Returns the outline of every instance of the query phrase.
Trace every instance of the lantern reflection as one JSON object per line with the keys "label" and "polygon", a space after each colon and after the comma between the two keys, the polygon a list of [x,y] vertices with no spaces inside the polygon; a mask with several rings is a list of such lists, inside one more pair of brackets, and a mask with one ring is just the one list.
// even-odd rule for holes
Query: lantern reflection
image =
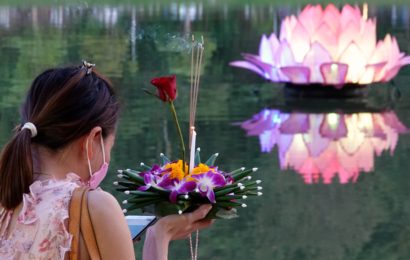
{"label": "lantern reflection", "polygon": [[242,123],[241,126],[249,136],[259,136],[260,143],[262,152],[271,152],[276,145],[278,149],[281,170],[292,169],[302,175],[306,184],[322,182],[329,185],[336,176],[340,183],[356,182],[360,172],[371,172],[374,167],[374,156],[380,156],[386,149],[393,155],[400,133],[406,132],[407,128],[401,123],[396,114],[392,111],[373,113],[368,112],[347,114],[337,113],[323,113],[319,114],[294,112],[287,113],[272,109],[265,109],[248,120]]}

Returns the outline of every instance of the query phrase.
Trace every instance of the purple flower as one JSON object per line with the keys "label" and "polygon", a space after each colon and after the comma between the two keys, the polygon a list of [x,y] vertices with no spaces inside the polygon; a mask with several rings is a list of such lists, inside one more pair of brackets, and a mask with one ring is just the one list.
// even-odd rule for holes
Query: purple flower
{"label": "purple flower", "polygon": [[171,192],[169,198],[172,203],[176,203],[178,194],[182,194],[187,193],[192,191],[195,190],[196,186],[196,182],[192,181],[187,181],[184,179],[180,181],[174,180],[173,184],[166,188],[172,191]]}
{"label": "purple flower", "polygon": [[138,188],[138,190],[145,191],[152,187],[155,187],[164,188],[168,186],[172,183],[172,180],[170,178],[170,173],[168,173],[162,176],[160,175],[156,175],[151,173],[147,173],[142,177],[144,177],[144,181],[145,185]]}
{"label": "purple flower", "polygon": [[226,182],[224,176],[221,174],[210,171],[209,172],[202,174],[192,175],[192,178],[195,178],[197,181],[197,188],[201,195],[205,196],[208,198],[211,203],[215,203],[215,194],[213,190],[214,188],[219,187],[225,186]]}
{"label": "purple flower", "polygon": [[140,176],[143,177],[147,174],[152,175],[162,175],[167,172],[169,172],[168,168],[167,170],[162,169],[160,165],[154,164],[151,169],[144,172],[140,173]]}

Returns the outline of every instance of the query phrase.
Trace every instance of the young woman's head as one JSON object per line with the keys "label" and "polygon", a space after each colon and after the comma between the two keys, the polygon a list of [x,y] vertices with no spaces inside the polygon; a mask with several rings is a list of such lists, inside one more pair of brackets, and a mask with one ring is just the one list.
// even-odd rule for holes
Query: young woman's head
{"label": "young woman's head", "polygon": [[[112,140],[115,132],[119,111],[119,105],[110,82],[98,73],[86,66],[73,67],[50,69],[42,73],[34,80],[21,109],[21,123],[11,140],[4,146],[0,160],[0,203],[4,208],[13,209],[21,203],[23,193],[29,192],[29,186],[33,181],[33,164],[31,144],[41,147],[52,153],[58,153],[75,143],[84,147],[84,155],[78,155],[86,161],[92,154],[93,149],[100,140],[104,140],[102,150],[107,150],[105,157],[98,160],[99,166],[95,163],[89,167],[89,171],[98,169],[104,160],[109,161],[109,151],[112,145],[107,145],[107,140]],[[34,125],[35,129],[31,126],[29,122]]]}

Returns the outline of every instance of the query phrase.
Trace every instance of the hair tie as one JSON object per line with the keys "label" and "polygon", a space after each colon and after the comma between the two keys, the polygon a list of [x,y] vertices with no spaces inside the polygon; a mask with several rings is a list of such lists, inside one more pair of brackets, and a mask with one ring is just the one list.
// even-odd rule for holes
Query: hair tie
{"label": "hair tie", "polygon": [[31,134],[31,138],[35,137],[36,135],[37,137],[37,130],[36,126],[32,123],[30,122],[26,122],[21,129],[21,130],[26,129],[30,130]]}
{"label": "hair tie", "polygon": [[86,75],[87,75],[91,74],[93,66],[94,68],[95,66],[95,64],[90,63],[84,60],[82,62],[82,67],[80,68],[85,68],[86,70]]}

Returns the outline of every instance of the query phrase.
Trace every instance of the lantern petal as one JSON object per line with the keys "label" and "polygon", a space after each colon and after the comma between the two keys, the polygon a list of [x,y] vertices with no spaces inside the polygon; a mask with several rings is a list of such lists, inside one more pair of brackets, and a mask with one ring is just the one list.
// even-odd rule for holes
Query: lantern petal
{"label": "lantern petal", "polygon": [[287,120],[286,120],[281,124],[280,128],[280,132],[284,134],[289,134],[306,133],[309,129],[310,125],[309,122],[309,118],[307,114],[299,113],[292,113]]}
{"label": "lantern petal", "polygon": [[326,114],[322,122],[319,130],[321,135],[322,136],[328,138],[332,140],[337,140],[339,139],[347,136],[347,131],[346,124],[344,118],[344,116],[339,114],[333,113],[329,113],[327,114]]}
{"label": "lantern petal", "polygon": [[325,8],[322,20],[331,30],[334,35],[339,35],[340,27],[340,13],[339,11],[334,4],[331,3]]}
{"label": "lantern petal", "polygon": [[297,23],[292,33],[292,38],[290,39],[289,44],[291,48],[296,62],[301,63],[303,60],[310,47],[310,35],[301,22],[297,22]]}
{"label": "lantern petal", "polygon": [[275,56],[275,63],[280,66],[292,66],[296,64],[294,55],[290,46],[287,41],[283,41],[278,50]]}
{"label": "lantern petal", "polygon": [[326,149],[329,145],[330,141],[328,138],[322,136],[319,131],[321,122],[322,122],[324,116],[320,114],[310,114],[309,117],[309,122],[310,126],[309,131],[305,134],[303,136],[304,141],[306,146],[308,149],[310,156],[315,158],[320,156]]}
{"label": "lantern petal", "polygon": [[306,84],[310,82],[310,70],[308,67],[298,66],[300,67],[293,66],[295,67],[283,67],[279,70],[293,83],[302,84]]}
{"label": "lantern petal", "polygon": [[302,11],[299,15],[298,18],[301,24],[303,24],[309,35],[312,35],[320,24],[322,20],[323,12],[321,5],[317,5],[311,6],[313,5],[307,5]]}
{"label": "lantern petal", "polygon": [[365,71],[363,75],[359,81],[360,84],[369,84],[376,81],[380,81],[384,76],[385,75],[385,71],[384,68],[387,63],[385,62],[381,63],[375,64],[370,64],[365,67]]}
{"label": "lantern petal", "polygon": [[367,60],[362,51],[357,45],[356,43],[352,42],[353,43],[349,44],[347,48],[343,51],[339,60],[342,63],[348,64],[349,66],[348,72],[346,78],[346,82],[353,83],[358,83],[360,79],[363,75],[365,71],[365,67],[367,63]]}
{"label": "lantern petal", "polygon": [[316,42],[314,43],[313,43],[311,48],[309,52],[307,53],[303,62],[304,65],[310,68],[310,82],[314,82],[323,83],[324,81],[322,76],[320,70],[319,64],[331,62],[332,59],[328,52],[320,43]]}
{"label": "lantern petal", "polygon": [[400,133],[404,133],[408,132],[409,129],[400,121],[396,114],[392,111],[387,111],[389,112],[385,112],[382,114],[385,124],[392,128],[395,132]]}
{"label": "lantern petal", "polygon": [[273,62],[274,60],[275,54],[277,51],[280,45],[280,43],[276,35],[277,34],[272,33],[269,37],[269,39],[268,40],[271,47],[273,57],[272,55]]}
{"label": "lantern petal", "polygon": [[292,37],[293,30],[297,23],[298,22],[296,17],[292,15],[293,16],[287,17],[282,21],[281,25],[280,36],[279,38],[281,42],[285,40],[290,40]]}
{"label": "lantern petal", "polygon": [[325,84],[332,85],[339,85],[343,84],[346,80],[346,76],[348,71],[348,66],[347,64],[337,63],[324,63],[320,66],[320,70]]}
{"label": "lantern petal", "polygon": [[362,18],[360,9],[356,6],[354,7],[350,5],[344,5],[342,10],[341,13],[340,20],[341,18],[341,24],[342,28],[346,28],[346,25],[350,23],[357,24],[359,24]]}
{"label": "lantern petal", "polygon": [[265,73],[262,68],[261,68],[250,62],[246,61],[234,61],[229,63],[231,64],[229,65],[242,68],[250,70],[262,76],[265,76]]}
{"label": "lantern petal", "polygon": [[263,35],[260,43],[259,52],[259,56],[261,61],[270,64],[274,64],[274,55],[271,46],[271,44],[266,35]]}

